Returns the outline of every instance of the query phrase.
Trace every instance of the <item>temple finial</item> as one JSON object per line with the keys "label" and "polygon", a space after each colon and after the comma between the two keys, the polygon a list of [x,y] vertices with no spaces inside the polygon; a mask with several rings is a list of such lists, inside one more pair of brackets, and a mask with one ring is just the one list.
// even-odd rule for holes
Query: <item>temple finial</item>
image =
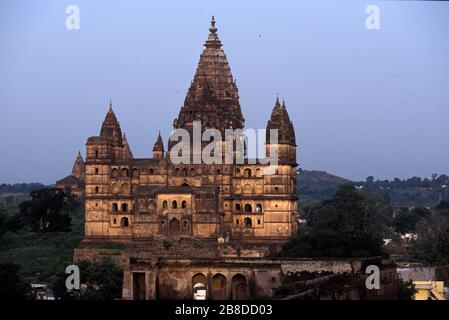
{"label": "temple finial", "polygon": [[112,99],[110,99],[109,107],[112,108]]}
{"label": "temple finial", "polygon": [[214,16],[212,16],[211,21],[211,26],[209,30],[212,33],[216,33],[217,29],[215,26],[215,22],[216,24]]}
{"label": "temple finial", "polygon": [[286,109],[284,108],[286,108],[285,101],[283,98],[282,103],[282,108]]}
{"label": "temple finial", "polygon": [[276,97],[275,106],[280,106],[279,98],[278,93],[276,93]]}

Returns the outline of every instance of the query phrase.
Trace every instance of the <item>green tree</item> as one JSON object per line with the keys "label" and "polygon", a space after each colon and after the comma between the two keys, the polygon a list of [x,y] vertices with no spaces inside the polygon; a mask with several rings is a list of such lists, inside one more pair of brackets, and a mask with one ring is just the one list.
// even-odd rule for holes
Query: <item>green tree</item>
{"label": "green tree", "polygon": [[121,298],[123,273],[121,268],[111,259],[102,259],[101,261],[92,263],[87,261],[82,261],[77,264],[80,270],[80,281],[83,287],[79,290],[73,290],[69,292],[66,290],[65,281],[68,275],[62,270],[58,273],[55,281],[52,286],[57,296],[62,299],[101,300],[111,300]]}
{"label": "green tree", "polygon": [[20,205],[20,215],[18,225],[21,223],[30,227],[33,231],[38,232],[70,231],[71,211],[74,207],[73,201],[71,193],[67,194],[62,190],[55,188],[43,188],[31,192],[31,200],[22,202]]}
{"label": "green tree", "polygon": [[393,225],[397,233],[403,234],[412,232],[412,233],[416,232],[416,226],[419,221],[426,217],[430,216],[431,212],[429,209],[422,207],[417,207],[412,209],[406,208],[400,208],[396,213],[393,220]]}
{"label": "green tree", "polygon": [[18,272],[19,270],[19,265],[12,263],[4,263],[0,265],[0,277],[1,281],[0,290],[0,300],[22,300],[27,299],[29,291],[27,286],[25,282],[21,279]]}
{"label": "green tree", "polygon": [[422,261],[428,264],[445,264],[449,263],[449,216],[443,212],[436,210],[429,217],[425,218],[417,224],[417,240],[413,242],[412,248],[411,252],[415,259]]}
{"label": "green tree", "polygon": [[306,208],[304,217],[307,221],[307,227],[301,228],[297,236],[285,244],[283,248],[283,254],[287,256],[308,257],[356,257],[377,256],[382,254],[383,238],[387,236],[389,232],[388,226],[391,222],[392,211],[387,199],[375,196],[369,193],[359,191],[352,185],[342,185],[332,198],[317,205]]}
{"label": "green tree", "polygon": [[416,292],[415,287],[412,281],[410,280],[406,282],[398,277],[396,284],[397,282],[397,300],[412,300]]}

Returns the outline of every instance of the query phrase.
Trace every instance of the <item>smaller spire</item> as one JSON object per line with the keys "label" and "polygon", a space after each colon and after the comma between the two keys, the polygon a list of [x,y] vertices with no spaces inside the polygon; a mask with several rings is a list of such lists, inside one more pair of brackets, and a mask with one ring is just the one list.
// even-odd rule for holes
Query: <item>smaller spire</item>
{"label": "smaller spire", "polygon": [[81,155],[80,150],[74,162],[72,169],[71,175],[79,179],[84,179],[85,175],[85,166],[84,161]]}
{"label": "smaller spire", "polygon": [[165,151],[164,148],[162,137],[159,129],[158,137],[153,147],[153,158],[163,158],[164,152]]}
{"label": "smaller spire", "polygon": [[275,107],[280,107],[281,106],[279,100],[278,94],[276,94],[276,98]]}
{"label": "smaller spire", "polygon": [[126,136],[126,134],[123,130],[123,158],[126,159],[132,159],[133,157],[133,155],[129,145]]}
{"label": "smaller spire", "polygon": [[285,109],[286,109],[285,101],[283,98],[282,104],[282,108]]}

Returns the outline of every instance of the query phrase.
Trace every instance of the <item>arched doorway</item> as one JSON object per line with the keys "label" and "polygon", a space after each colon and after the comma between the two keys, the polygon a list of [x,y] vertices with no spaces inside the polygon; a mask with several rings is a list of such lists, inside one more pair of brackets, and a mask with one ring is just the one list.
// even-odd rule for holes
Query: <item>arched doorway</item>
{"label": "arched doorway", "polygon": [[218,273],[213,276],[212,281],[212,289],[211,287],[212,293],[212,299],[215,300],[223,300],[227,299],[227,284],[226,277],[223,275]]}
{"label": "arched doorway", "polygon": [[236,274],[232,279],[232,299],[235,300],[247,300],[249,299],[249,295],[247,282],[246,277],[241,274]]}
{"label": "arched doorway", "polygon": [[169,234],[176,235],[180,234],[181,228],[179,220],[175,218],[174,218],[170,221],[169,226]]}
{"label": "arched doorway", "polygon": [[200,273],[193,276],[192,281],[193,299],[196,300],[206,300],[207,294],[207,280],[205,276]]}

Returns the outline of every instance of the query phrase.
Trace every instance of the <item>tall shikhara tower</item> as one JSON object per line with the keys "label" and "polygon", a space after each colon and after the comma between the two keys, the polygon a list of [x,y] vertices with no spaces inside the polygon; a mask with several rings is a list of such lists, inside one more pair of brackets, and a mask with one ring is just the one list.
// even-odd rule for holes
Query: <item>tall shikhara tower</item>
{"label": "tall shikhara tower", "polygon": [[[131,243],[136,240],[157,241],[161,239],[176,239],[182,237],[213,240],[224,243],[276,245],[284,242],[296,232],[297,218],[296,175],[296,142],[294,129],[285,104],[276,100],[272,113],[267,125],[267,151],[276,146],[279,160],[276,166],[246,159],[241,163],[188,163],[174,164],[169,152],[173,147],[173,140],[165,148],[162,136],[158,134],[152,150],[148,150],[148,155],[152,154],[152,158],[135,158],[110,103],[99,135],[87,139],[85,205],[86,213],[85,230],[86,240],[102,239]],[[226,129],[243,129],[245,120],[242,114],[237,86],[218,36],[214,18],[212,18],[208,36],[195,73],[180,111],[173,124],[174,129],[182,128],[191,132],[194,121],[200,121],[202,129],[215,128],[224,134]],[[275,146],[270,145],[270,130],[278,130],[278,140]]]}
{"label": "tall shikhara tower", "polygon": [[178,117],[174,122],[174,127],[189,129],[195,120],[202,121],[202,126],[206,128],[213,128],[218,129],[224,133],[225,128],[231,128],[235,129],[244,127],[244,120],[240,106],[237,86],[233,77],[225,54],[218,36],[214,18],[212,17],[210,32],[208,38],[204,44],[205,48],[201,55],[196,72],[185,99],[184,105],[181,109]]}

